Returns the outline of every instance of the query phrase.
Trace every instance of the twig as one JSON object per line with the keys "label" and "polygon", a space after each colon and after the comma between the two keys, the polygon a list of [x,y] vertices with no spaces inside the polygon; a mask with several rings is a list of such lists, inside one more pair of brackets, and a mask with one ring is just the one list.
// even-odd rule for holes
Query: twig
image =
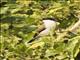
{"label": "twig", "polygon": [[74,33],[79,27],[80,29],[80,18],[79,16],[79,21],[74,24],[76,25],[72,26],[72,29],[71,27],[70,32]]}

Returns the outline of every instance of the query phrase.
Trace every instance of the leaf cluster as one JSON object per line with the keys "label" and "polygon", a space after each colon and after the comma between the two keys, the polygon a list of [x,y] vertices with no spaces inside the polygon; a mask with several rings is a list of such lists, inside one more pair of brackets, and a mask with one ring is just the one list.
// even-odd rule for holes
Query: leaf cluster
{"label": "leaf cluster", "polygon": [[[22,0],[1,0],[0,5],[0,29],[1,27],[0,32],[0,60],[32,60],[76,60],[74,59],[78,60],[77,55],[80,54],[80,29],[77,29],[76,34],[74,34],[70,32],[66,31],[67,30],[76,23],[79,19],[77,17],[77,11],[79,11],[80,9],[80,1],[76,0]],[[35,43],[30,44],[26,43],[32,39],[36,32],[37,28],[39,28],[42,23],[42,19],[44,18],[55,18],[60,24],[59,23],[58,28],[60,29],[60,33],[57,29],[55,32],[52,36],[52,34],[48,36],[42,37],[34,42]]]}

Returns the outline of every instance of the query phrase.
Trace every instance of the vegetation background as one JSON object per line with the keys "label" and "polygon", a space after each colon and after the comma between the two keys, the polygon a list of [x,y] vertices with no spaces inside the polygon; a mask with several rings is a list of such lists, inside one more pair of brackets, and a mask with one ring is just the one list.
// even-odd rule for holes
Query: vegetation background
{"label": "vegetation background", "polygon": [[[0,60],[80,60],[80,31],[79,27],[76,31],[74,35],[71,29],[69,33],[68,30],[72,28],[77,21],[79,21],[80,15],[78,18],[77,15],[79,14],[80,10],[80,0],[0,0],[0,29]],[[60,32],[57,30],[55,30],[55,34],[53,35],[42,37],[35,42],[31,44],[26,43],[31,40],[36,32],[37,28],[39,28],[42,23],[42,19],[45,18],[52,18],[54,17],[60,24],[59,23],[58,28],[62,31]]]}

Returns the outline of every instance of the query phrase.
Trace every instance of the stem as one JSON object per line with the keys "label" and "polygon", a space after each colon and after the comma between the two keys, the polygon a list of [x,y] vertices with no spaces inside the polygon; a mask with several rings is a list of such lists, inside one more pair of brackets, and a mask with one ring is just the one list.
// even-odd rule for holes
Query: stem
{"label": "stem", "polygon": [[79,21],[75,23],[72,27],[73,28],[68,28],[65,30],[66,31],[62,33],[57,37],[56,41],[62,40],[62,38],[63,38],[69,33],[67,32],[71,32],[74,33],[79,27],[80,29],[80,15],[78,16],[79,20]]}
{"label": "stem", "polygon": [[71,27],[70,32],[72,32],[72,33],[76,31],[80,26],[80,18],[79,21],[77,23],[76,22],[74,26],[72,26],[72,29]]}

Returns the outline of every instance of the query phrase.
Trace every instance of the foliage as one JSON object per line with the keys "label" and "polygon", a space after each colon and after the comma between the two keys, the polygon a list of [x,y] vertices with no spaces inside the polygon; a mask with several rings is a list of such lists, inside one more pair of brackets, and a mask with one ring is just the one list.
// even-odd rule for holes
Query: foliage
{"label": "foliage", "polygon": [[[69,31],[66,36],[62,37],[56,41],[58,37],[59,36],[66,32],[66,29],[69,29],[69,27],[73,26],[78,20],[77,16],[76,18],[77,13],[76,12],[80,10],[80,1],[78,0],[1,0],[0,5],[0,17],[1,15],[0,22],[1,27],[0,34],[0,60],[31,60],[75,60],[75,59],[80,51],[80,29],[77,29],[77,30],[76,34],[70,33]],[[36,31],[42,23],[42,19],[47,17],[52,18],[54,17],[60,24],[58,26],[61,30],[61,32],[58,32],[58,30],[56,30],[54,35],[52,36],[48,36],[42,37],[34,42],[35,43],[29,44],[27,42],[32,39],[35,33],[37,33]]]}

